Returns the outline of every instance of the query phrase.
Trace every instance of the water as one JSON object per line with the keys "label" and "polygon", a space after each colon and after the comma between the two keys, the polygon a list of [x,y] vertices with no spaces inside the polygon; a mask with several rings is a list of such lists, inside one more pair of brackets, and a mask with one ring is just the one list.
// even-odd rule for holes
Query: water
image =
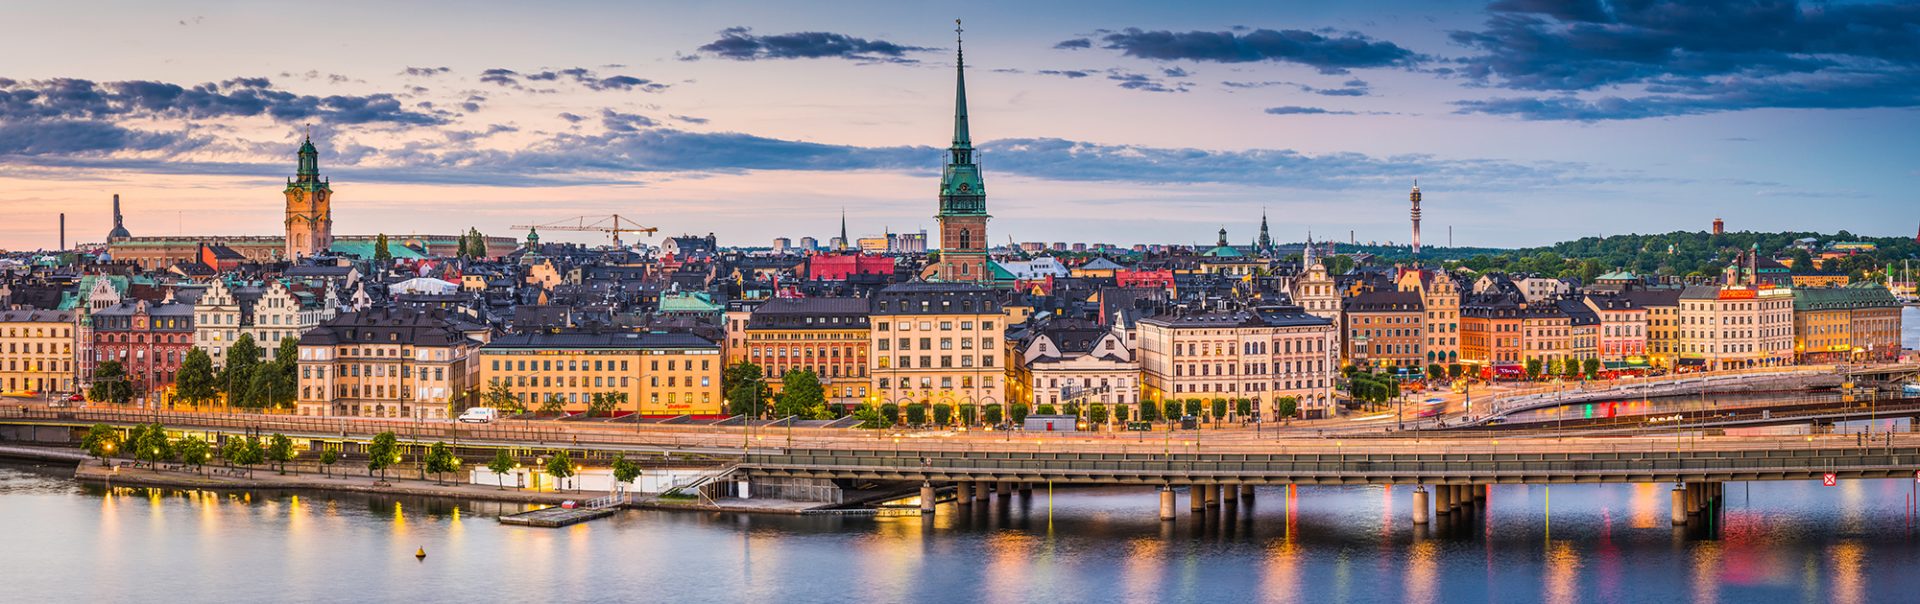
{"label": "water", "polygon": [[[1638,602],[1910,601],[1920,586],[1920,542],[1905,521],[1909,481],[1850,481],[1828,488],[1813,482],[1729,484],[1724,526],[1717,539],[1690,538],[1669,526],[1667,485],[1501,486],[1476,519],[1420,537],[1408,519],[1410,488],[1302,487],[1291,498],[1283,488],[1262,489],[1250,510],[1196,523],[1182,494],[1175,524],[1156,520],[1157,495],[1143,487],[1056,490],[1049,518],[1046,492],[965,515],[945,504],[934,518],[825,518],[630,511],[609,519],[557,530],[499,526],[490,516],[519,506],[325,493],[219,493],[82,487],[69,480],[0,467],[0,530],[8,601],[338,601],[966,602]],[[429,552],[424,562],[412,558],[416,546]]]}

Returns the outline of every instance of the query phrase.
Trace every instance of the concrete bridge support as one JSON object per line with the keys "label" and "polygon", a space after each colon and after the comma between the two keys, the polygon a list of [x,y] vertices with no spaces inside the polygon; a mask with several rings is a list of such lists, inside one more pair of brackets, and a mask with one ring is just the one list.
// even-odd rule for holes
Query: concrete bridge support
{"label": "concrete bridge support", "polygon": [[1222,504],[1222,499],[1223,485],[1215,484],[1206,486],[1207,496],[1207,508],[1219,508]]}
{"label": "concrete bridge support", "polygon": [[1238,485],[1221,485],[1221,496],[1223,507],[1237,507],[1239,502],[1239,495],[1240,489]]}
{"label": "concrete bridge support", "polygon": [[1412,503],[1412,520],[1415,525],[1426,525],[1429,521],[1429,510],[1428,493],[1424,487],[1416,486],[1413,496]]}
{"label": "concrete bridge support", "polygon": [[1434,513],[1437,515],[1446,515],[1450,513],[1451,499],[1452,491],[1448,485],[1436,485],[1434,488]]}
{"label": "concrete bridge support", "polygon": [[1206,502],[1206,485],[1194,484],[1189,486],[1190,511],[1194,513],[1204,513]]}
{"label": "concrete bridge support", "polygon": [[1171,485],[1164,485],[1159,488],[1159,519],[1162,521],[1171,521],[1175,520],[1175,493]]}
{"label": "concrete bridge support", "polygon": [[1239,486],[1240,496],[1243,499],[1250,500],[1254,498],[1255,494],[1255,487],[1250,484]]}
{"label": "concrete bridge support", "polygon": [[993,489],[994,483],[987,481],[978,481],[974,483],[974,500],[977,502],[985,502],[991,497]]}
{"label": "concrete bridge support", "polygon": [[937,492],[933,485],[929,482],[923,482],[920,488],[920,508],[923,514],[932,514],[935,510],[936,496]]}
{"label": "concrete bridge support", "polygon": [[1686,525],[1687,521],[1686,496],[1684,487],[1677,486],[1672,489],[1671,494],[1670,515],[1672,524],[1676,526]]}
{"label": "concrete bridge support", "polygon": [[971,506],[973,497],[972,492],[973,483],[969,481],[960,481],[956,483],[956,502],[962,506]]}
{"label": "concrete bridge support", "polygon": [[1019,494],[1023,497],[1031,497],[1034,486],[1034,483],[1028,482],[1019,483]]}
{"label": "concrete bridge support", "polygon": [[1005,481],[998,484],[997,496],[1003,500],[1011,498],[1014,493],[1014,483],[1010,481]]}
{"label": "concrete bridge support", "polygon": [[1476,484],[1469,487],[1473,502],[1477,506],[1484,507],[1484,503],[1486,499],[1488,490],[1490,489],[1491,484]]}

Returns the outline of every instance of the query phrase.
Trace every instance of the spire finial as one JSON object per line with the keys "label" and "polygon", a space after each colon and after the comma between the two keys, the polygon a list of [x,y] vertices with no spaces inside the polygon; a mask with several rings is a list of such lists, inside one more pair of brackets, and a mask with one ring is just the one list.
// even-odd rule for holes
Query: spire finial
{"label": "spire finial", "polygon": [[963,20],[956,18],[955,20],[956,26],[955,30],[956,34],[956,49],[957,63],[963,67],[964,65],[963,34],[964,30],[961,25]]}

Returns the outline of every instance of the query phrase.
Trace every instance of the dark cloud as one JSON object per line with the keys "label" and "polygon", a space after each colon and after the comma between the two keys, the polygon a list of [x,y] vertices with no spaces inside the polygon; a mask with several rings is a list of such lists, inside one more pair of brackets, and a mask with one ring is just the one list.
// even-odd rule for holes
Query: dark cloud
{"label": "dark cloud", "polygon": [[1186,60],[1230,63],[1265,61],[1285,62],[1306,65],[1327,73],[1343,73],[1350,68],[1407,67],[1421,60],[1420,55],[1390,42],[1380,41],[1355,32],[1349,32],[1333,37],[1310,31],[1257,29],[1246,33],[1193,31],[1184,32],[1154,31],[1128,28],[1101,36],[1104,48],[1121,50],[1125,55],[1156,60]]}
{"label": "dark cloud", "polygon": [[738,60],[836,58],[868,62],[916,62],[906,54],[934,50],[930,48],[899,44],[883,40],[875,40],[828,32],[802,32],[768,35],[754,35],[748,27],[733,27],[721,31],[717,40],[699,47],[698,51],[722,58]]}
{"label": "dark cloud", "polygon": [[[660,92],[666,90],[670,85],[647,79],[624,75],[600,77],[592,70],[577,67],[557,70],[544,70],[522,74],[513,70],[502,68],[489,69],[481,72],[480,81],[516,89],[526,89],[522,82],[549,82],[572,81],[594,91],[627,91]],[[553,92],[552,88],[535,92]]]}
{"label": "dark cloud", "polygon": [[685,123],[694,124],[706,124],[711,121],[707,118],[670,114],[669,118]]}
{"label": "dark cloud", "polygon": [[1325,96],[1365,96],[1369,94],[1369,90],[1363,86],[1358,88],[1313,89],[1313,93]]}
{"label": "dark cloud", "polygon": [[1298,84],[1284,81],[1264,81],[1254,82],[1224,81],[1220,83],[1228,88],[1243,89],[1254,89],[1278,86],[1298,86]]}
{"label": "dark cloud", "polygon": [[1191,86],[1187,83],[1183,82],[1175,82],[1170,84],[1164,81],[1144,74],[1128,72],[1121,70],[1109,70],[1107,79],[1118,83],[1121,88],[1153,92],[1187,92]]}
{"label": "dark cloud", "polygon": [[1163,75],[1170,78],[1182,78],[1192,76],[1191,72],[1179,67],[1173,67],[1171,68],[1163,68],[1162,71]]}
{"label": "dark cloud", "polygon": [[410,67],[404,69],[400,75],[418,77],[429,77],[444,74],[452,70],[448,67]]}
{"label": "dark cloud", "polygon": [[581,82],[593,90],[636,90],[648,92],[658,92],[666,89],[668,85],[645,79],[622,75],[596,79],[585,79]]}
{"label": "dark cloud", "polygon": [[446,112],[407,110],[393,94],[312,96],[297,94],[274,88],[266,78],[238,78],[216,83],[204,83],[189,87],[154,81],[97,82],[64,78],[51,80],[22,81],[0,80],[0,121],[161,117],[195,119],[265,115],[284,122],[315,121],[340,124],[384,123],[421,126],[446,124],[450,117]]}
{"label": "dark cloud", "polygon": [[611,132],[636,132],[642,129],[654,127],[659,124],[654,120],[642,115],[617,112],[610,109],[602,109],[602,126]]}
{"label": "dark cloud", "polygon": [[517,72],[511,70],[498,68],[484,70],[480,75],[479,81],[512,88],[520,88],[522,87],[518,79],[519,75]]}
{"label": "dark cloud", "polygon": [[558,117],[571,123],[578,123],[588,118],[571,112],[565,112],[558,114]]}
{"label": "dark cloud", "polygon": [[1556,2],[1540,0],[1503,0],[1490,6],[1490,17],[1482,30],[1451,32],[1452,40],[1482,53],[1459,60],[1456,73],[1481,84],[1519,90],[1604,94],[1594,97],[1552,97],[1479,100],[1460,103],[1462,111],[1516,115],[1532,119],[1630,119],[1766,108],[1920,107],[1920,3],[1828,3],[1711,1],[1685,2],[1659,0]]}
{"label": "dark cloud", "polygon": [[1057,49],[1070,50],[1087,49],[1091,47],[1091,41],[1086,38],[1074,38],[1057,43],[1052,48]]}
{"label": "dark cloud", "polygon": [[1350,115],[1354,113],[1350,111],[1335,111],[1317,107],[1295,106],[1279,106],[1268,108],[1264,110],[1265,113],[1273,115],[1292,115],[1315,114]]}
{"label": "dark cloud", "polygon": [[1087,77],[1098,72],[1087,70],[1040,70],[1035,73],[1046,75],[1051,75],[1065,77],[1071,79],[1075,79]]}
{"label": "dark cloud", "polygon": [[0,120],[0,156],[53,156],[72,155],[83,156],[125,151],[149,151],[177,147],[188,140],[183,135],[135,131],[103,121],[55,119],[51,120]]}

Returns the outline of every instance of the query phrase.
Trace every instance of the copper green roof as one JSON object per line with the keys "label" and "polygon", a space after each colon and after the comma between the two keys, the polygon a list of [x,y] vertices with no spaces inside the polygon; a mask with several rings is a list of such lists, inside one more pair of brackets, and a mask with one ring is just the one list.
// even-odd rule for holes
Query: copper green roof
{"label": "copper green roof", "polygon": [[702,292],[691,292],[678,294],[669,293],[661,296],[659,303],[659,312],[717,312],[722,310],[722,306],[714,302],[709,294]]}
{"label": "copper green roof", "polygon": [[1794,307],[1796,311],[1845,310],[1872,308],[1897,308],[1901,305],[1884,286],[1874,283],[1863,282],[1841,287],[1809,288],[1794,288]]}
{"label": "copper green roof", "polygon": [[[334,253],[368,259],[374,258],[375,242],[367,240],[336,240],[330,244],[328,250]],[[394,259],[412,259],[425,258],[425,256],[405,246],[389,240],[388,250]]]}

